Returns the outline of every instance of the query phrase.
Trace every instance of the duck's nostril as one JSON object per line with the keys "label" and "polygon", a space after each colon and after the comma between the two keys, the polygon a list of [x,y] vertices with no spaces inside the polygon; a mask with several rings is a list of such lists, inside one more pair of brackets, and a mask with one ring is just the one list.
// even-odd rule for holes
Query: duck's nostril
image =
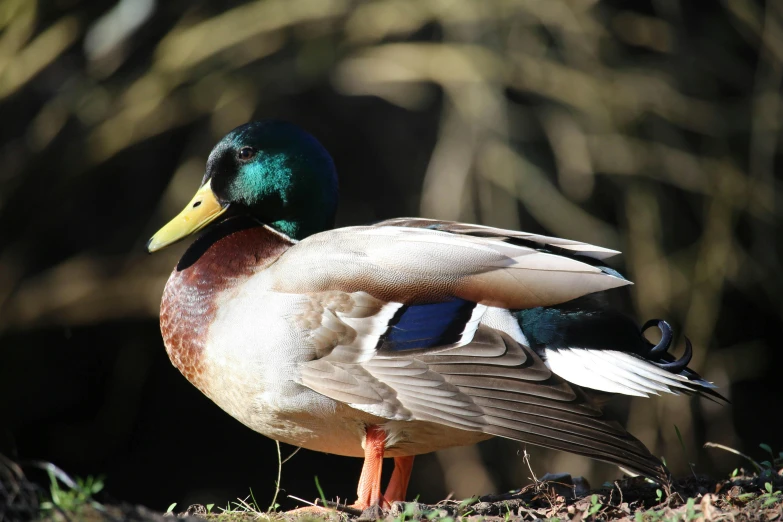
{"label": "duck's nostril", "polygon": [[201,205],[201,201],[197,201],[193,203],[192,208],[196,208]]}

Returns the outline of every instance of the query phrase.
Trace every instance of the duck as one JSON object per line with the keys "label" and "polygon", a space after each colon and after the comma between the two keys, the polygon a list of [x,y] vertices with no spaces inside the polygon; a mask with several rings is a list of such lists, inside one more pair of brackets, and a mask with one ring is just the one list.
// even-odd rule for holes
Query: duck
{"label": "duck", "polygon": [[[274,440],[311,450],[364,459],[353,508],[366,509],[405,500],[415,455],[500,437],[590,457],[660,482],[668,480],[668,470],[642,443],[602,411],[607,398],[617,395],[646,397],[663,393],[698,395],[721,401],[715,386],[688,367],[693,351],[688,340],[681,358],[669,354],[674,332],[665,320],[648,320],[640,329],[633,319],[608,305],[607,292],[632,283],[604,262],[618,251],[577,241],[465,223],[422,218],[394,218],[368,225],[334,228],[339,185],[333,159],[315,137],[290,122],[266,120],[247,123],[226,134],[210,152],[201,185],[185,208],[147,242],[150,254],[197,233],[165,283],[160,310],[160,330],[169,359],[187,380],[222,409],[249,428]],[[382,492],[381,469],[387,457],[395,464],[388,487]],[[660,341],[654,344],[643,335],[650,327],[660,330]]]}

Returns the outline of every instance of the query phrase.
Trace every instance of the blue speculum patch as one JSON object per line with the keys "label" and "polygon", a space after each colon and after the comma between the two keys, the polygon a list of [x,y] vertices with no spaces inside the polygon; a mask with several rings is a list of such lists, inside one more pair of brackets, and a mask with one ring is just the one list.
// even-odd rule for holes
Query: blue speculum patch
{"label": "blue speculum patch", "polygon": [[389,330],[380,338],[379,348],[384,350],[399,351],[414,350],[447,345],[455,343],[460,340],[466,324],[470,319],[476,303],[460,299],[454,299],[444,302],[414,305],[408,305],[401,307],[390,322]]}

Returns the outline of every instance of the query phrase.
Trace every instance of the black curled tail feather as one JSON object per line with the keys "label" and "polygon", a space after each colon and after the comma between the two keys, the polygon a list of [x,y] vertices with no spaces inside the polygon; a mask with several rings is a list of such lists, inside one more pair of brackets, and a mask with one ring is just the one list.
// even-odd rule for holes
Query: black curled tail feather
{"label": "black curled tail feather", "polygon": [[662,337],[660,341],[655,345],[648,343],[651,347],[645,357],[649,361],[653,363],[657,366],[673,373],[678,373],[686,369],[692,358],[692,345],[690,341],[686,336],[685,340],[686,346],[684,355],[680,358],[672,361],[667,361],[665,357],[668,353],[673,337],[672,329],[667,321],[660,319],[650,319],[641,328],[640,333],[643,337],[644,332],[655,325],[660,329]]}
{"label": "black curled tail feather", "polygon": [[667,321],[660,319],[650,319],[640,328],[640,335],[644,340],[644,333],[653,326],[657,326],[661,332],[661,340],[655,345],[645,340],[650,348],[644,358],[660,368],[672,373],[686,377],[691,385],[689,390],[683,392],[689,395],[700,395],[716,402],[730,403],[730,401],[715,390],[715,386],[701,377],[698,373],[688,367],[693,355],[693,347],[689,338],[685,337],[685,352],[679,359],[668,353],[674,336],[672,328]]}

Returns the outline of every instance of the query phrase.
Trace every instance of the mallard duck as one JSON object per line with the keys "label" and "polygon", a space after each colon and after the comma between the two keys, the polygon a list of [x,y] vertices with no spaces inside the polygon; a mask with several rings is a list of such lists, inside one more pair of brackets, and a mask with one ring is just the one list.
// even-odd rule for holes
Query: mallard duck
{"label": "mallard duck", "polygon": [[[673,333],[665,321],[650,321],[642,328],[604,303],[601,293],[631,283],[603,262],[619,252],[575,241],[477,225],[418,218],[397,218],[370,225],[333,229],[339,187],[332,158],[315,138],[291,123],[263,121],[242,125],[226,135],[210,152],[201,186],[183,211],[150,239],[147,248],[152,253],[204,229],[182,257],[166,284],[159,313],[162,336],[171,362],[194,385],[229,414],[253,430],[284,443],[333,454],[364,458],[355,507],[366,508],[404,499],[415,455],[477,442],[496,436],[600,459],[661,481],[667,473],[659,460],[621,426],[603,416],[601,405],[608,394],[646,396],[661,392],[705,395],[720,399],[713,386],[687,367],[692,352],[690,342],[679,360],[668,353]],[[395,466],[388,488],[381,494],[381,468],[384,457],[393,457]],[[661,329],[662,340],[654,345],[641,334],[652,325]]]}

